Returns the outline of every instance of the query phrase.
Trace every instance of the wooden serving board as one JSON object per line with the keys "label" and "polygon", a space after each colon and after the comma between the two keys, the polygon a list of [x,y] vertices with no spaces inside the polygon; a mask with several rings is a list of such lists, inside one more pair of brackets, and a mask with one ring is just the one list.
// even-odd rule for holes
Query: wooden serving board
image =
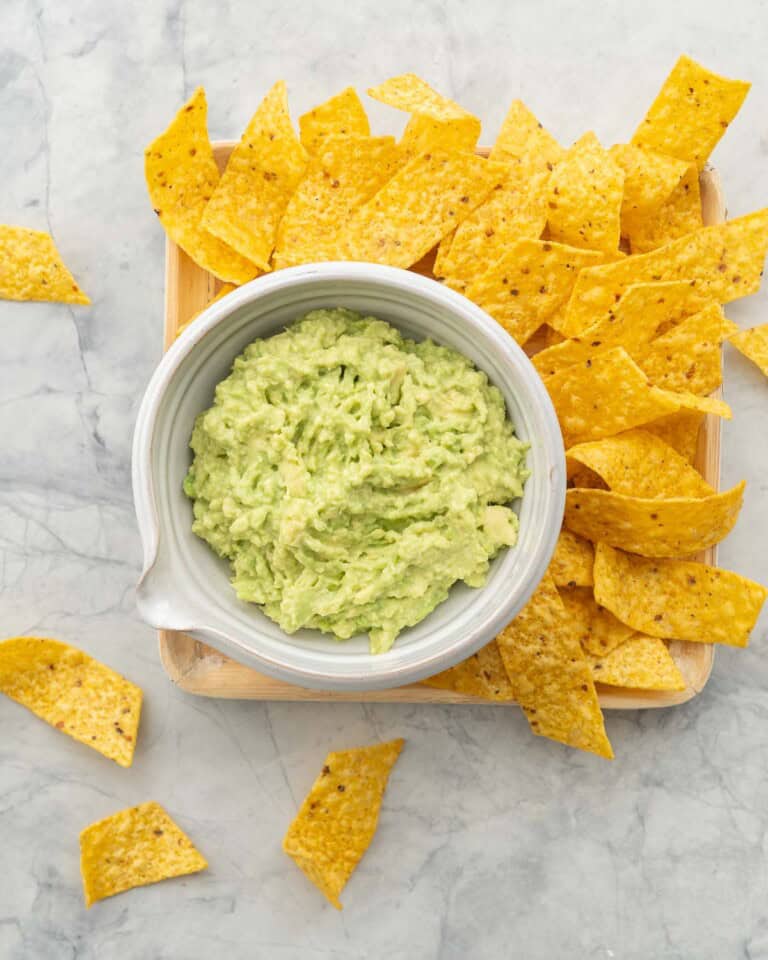
{"label": "wooden serving board", "polygon": [[[185,692],[201,696],[272,701],[321,701],[480,704],[492,705],[483,699],[415,684],[384,691],[341,693],[310,690],[269,678],[183,633],[160,631],[159,642],[161,661],[170,679]],[[169,239],[166,248],[165,348],[173,342],[180,326],[208,305],[222,284],[199,267]],[[688,685],[680,692],[633,691],[597,685],[603,709],[637,709],[672,706],[685,702],[701,692],[709,677],[714,659],[713,645],[676,641],[671,646],[671,651]],[[709,484],[719,490],[720,470],[720,418],[707,416],[700,432],[695,464]],[[709,225],[725,220],[725,208],[719,178],[714,168],[706,168],[700,179],[704,223]],[[227,141],[213,144],[217,162],[222,170],[235,143]],[[431,254],[413,268],[417,272],[430,276],[433,259]],[[705,563],[716,564],[716,550],[714,546],[700,557]],[[487,156],[489,148],[478,148],[478,154]]]}

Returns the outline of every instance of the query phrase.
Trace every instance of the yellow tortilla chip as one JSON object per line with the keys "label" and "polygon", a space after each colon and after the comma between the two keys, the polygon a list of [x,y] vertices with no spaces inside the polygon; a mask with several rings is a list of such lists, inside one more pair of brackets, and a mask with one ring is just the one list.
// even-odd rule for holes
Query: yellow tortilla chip
{"label": "yellow tortilla chip", "polygon": [[750,83],[728,79],[707,70],[684,54],[677,61],[643,120],[632,138],[633,145],[696,163],[700,170],[737,113],[750,88]]}
{"label": "yellow tortilla chip", "polygon": [[729,342],[745,356],[758,366],[763,373],[768,377],[768,323],[731,334],[728,338]]}
{"label": "yellow tortilla chip", "polygon": [[290,198],[305,170],[308,158],[306,151],[297,138],[289,116],[286,84],[280,80],[270,90],[258,108],[229,157],[225,170],[204,211],[202,222],[204,228],[225,242],[263,270],[267,270],[275,242],[278,226]]}
{"label": "yellow tortilla chip", "polygon": [[9,225],[0,225],[0,299],[20,301],[46,301],[88,305],[92,301],[80,288],[64,264],[51,236],[45,232]]}
{"label": "yellow tortilla chip", "polygon": [[626,235],[624,224],[626,216],[639,215],[648,216],[663,205],[678,185],[688,169],[688,164],[684,161],[649,150],[644,150],[630,144],[618,144],[611,147],[608,152],[611,158],[624,172],[625,178],[621,210],[622,234]]}
{"label": "yellow tortilla chip", "polygon": [[554,554],[549,566],[548,572],[557,586],[586,587],[591,586],[593,582],[592,570],[594,559],[594,550],[591,543],[575,534],[570,530],[563,528],[560,533]]}
{"label": "yellow tortilla chip", "polygon": [[738,330],[737,325],[725,318],[719,305],[713,302],[702,311],[689,317],[663,335],[654,340],[635,354],[634,358],[653,384],[668,390],[683,390],[698,394],[709,394],[722,384],[722,356],[721,345],[724,340]]}
{"label": "yellow tortilla chip", "polygon": [[[428,116],[443,121],[472,116],[458,104],[434,90],[428,83],[412,73],[406,73],[391,78],[376,86],[368,89],[369,96],[396,109],[413,114]],[[477,120],[478,134],[481,121]]]}
{"label": "yellow tortilla chip", "polygon": [[195,313],[185,322],[179,325],[176,332],[176,337],[180,336],[183,331],[199,316],[202,314],[207,307],[217,302],[236,289],[238,286],[228,283],[224,283],[216,294],[205,307]]}
{"label": "yellow tortilla chip", "polygon": [[87,827],[80,833],[81,871],[87,908],[98,901],[133,888],[207,869],[208,863],[185,834],[157,802],[147,802],[135,807],[125,809]]}
{"label": "yellow tortilla chip", "polygon": [[695,462],[698,443],[698,437],[705,415],[702,411],[681,409],[681,410],[644,425],[644,430],[658,437],[674,449],[691,464]]}
{"label": "yellow tortilla chip", "polygon": [[574,340],[566,340],[535,355],[532,361],[543,377],[551,376],[573,363],[582,362],[615,346],[623,346],[633,359],[656,334],[661,325],[676,323],[682,318],[699,310],[707,303],[689,282],[681,281],[641,283],[629,286],[609,313]]}
{"label": "yellow tortilla chip", "polygon": [[423,681],[426,686],[454,691],[464,694],[498,702],[510,701],[513,699],[511,686],[496,641],[492,641],[466,660],[449,669]]}
{"label": "yellow tortilla chip", "polygon": [[618,250],[620,238],[620,216],[623,191],[624,173],[600,144],[592,132],[586,134],[571,147],[552,172],[549,183],[548,220],[549,235],[553,240],[570,246],[614,253]]}
{"label": "yellow tortilla chip", "polygon": [[300,117],[299,121],[300,139],[303,146],[310,154],[317,151],[329,136],[361,136],[366,137],[370,135],[369,121],[362,103],[354,88],[350,86]]}
{"label": "yellow tortilla chip", "polygon": [[285,835],[282,848],[337,909],[342,909],[339,895],[371,842],[375,833],[383,796],[391,770],[404,744],[401,738],[392,741],[361,748],[328,754],[322,770]]}
{"label": "yellow tortilla chip", "polygon": [[614,755],[605,732],[604,723],[588,664],[574,628],[568,618],[565,608],[551,577],[545,575],[527,605],[496,639],[512,686],[514,698],[522,707],[534,733],[580,749],[590,751],[609,759]]}
{"label": "yellow tortilla chip", "polygon": [[622,623],[609,611],[597,604],[591,589],[582,587],[567,587],[558,589],[568,617],[584,650],[590,655],[599,656],[606,654],[626,641],[634,632],[632,628]]}
{"label": "yellow tortilla chip", "polygon": [[677,557],[693,555],[721,541],[733,529],[742,505],[745,484],[743,481],[730,490],[705,497],[676,497],[661,499],[642,498],[609,491],[589,489],[571,489],[567,490],[564,522],[569,529],[594,542],[600,541],[645,557]]}
{"label": "yellow tortilla chip", "polygon": [[370,199],[392,175],[396,166],[397,152],[394,139],[390,137],[327,136],[311,159],[305,175],[298,185],[289,202],[279,226],[272,265],[277,269],[299,264],[333,259],[338,245],[338,232],[357,208]]}
{"label": "yellow tortilla chip", "polygon": [[622,232],[628,239],[632,254],[647,252],[656,249],[703,227],[703,219],[699,181],[699,171],[695,164],[691,164],[683,178],[665,203],[657,210],[650,214],[633,212],[623,219]]}
{"label": "yellow tortilla chip", "polygon": [[446,120],[441,120],[428,116],[414,115],[409,121],[398,144],[398,150],[403,164],[431,150],[473,152],[479,136],[479,121],[470,115]]}
{"label": "yellow tortilla chip", "polygon": [[768,242],[768,207],[746,216],[704,228],[651,252],[581,270],[567,307],[561,332],[567,336],[578,336],[586,329],[605,317],[629,285],[641,282],[688,279],[703,297],[724,303],[755,292],[759,288]]}
{"label": "yellow tortilla chip", "polygon": [[763,586],[732,572],[690,561],[650,559],[635,556],[599,543],[596,548],[595,569],[595,595],[597,602],[608,608],[621,620],[641,632],[658,637],[745,647],[768,592]]}
{"label": "yellow tortilla chip", "polygon": [[500,181],[504,168],[470,154],[442,152],[436,150],[413,160],[399,171],[368,201],[359,207],[337,234],[334,259],[372,262],[407,268],[418,261],[477,207]]}
{"label": "yellow tortilla chip", "polygon": [[87,745],[124,767],[131,766],[135,747],[142,703],[142,692],[140,688],[82,651],[53,639],[30,637],[17,637],[0,642],[0,691],[26,708],[58,730]]}
{"label": "yellow tortilla chip", "polygon": [[690,464],[688,460],[661,438],[643,429],[635,429],[612,437],[585,443],[572,447],[566,453],[569,474],[580,466],[585,466],[599,475],[614,493],[643,498],[707,497],[717,493]]}
{"label": "yellow tortilla chip", "polygon": [[699,396],[685,391],[665,391],[666,395],[680,403],[681,409],[686,409],[690,411],[698,411],[720,417],[728,420],[732,419],[732,412],[728,404],[716,397]]}
{"label": "yellow tortilla chip", "polygon": [[179,112],[165,132],[155,139],[145,151],[145,176],[153,208],[168,236],[200,266],[222,280],[241,285],[259,275],[259,268],[201,226],[202,215],[220,180],[207,130],[207,106],[204,89],[200,86]]}
{"label": "yellow tortilla chip", "polygon": [[605,655],[589,658],[594,681],[607,685],[635,689],[678,691],[686,689],[686,683],[667,647],[663,640],[636,632],[632,637],[615,649]]}
{"label": "yellow tortilla chip", "polygon": [[505,256],[467,287],[466,296],[493,316],[519,343],[523,343],[567,301],[579,271],[584,267],[601,261],[604,255],[599,252],[582,250],[549,241],[521,240],[512,244]]}
{"label": "yellow tortilla chip", "polygon": [[527,178],[535,174],[551,173],[555,165],[562,159],[566,152],[548,132],[521,100],[516,100],[511,104],[490,155],[490,159],[512,165],[518,173],[518,179]]}

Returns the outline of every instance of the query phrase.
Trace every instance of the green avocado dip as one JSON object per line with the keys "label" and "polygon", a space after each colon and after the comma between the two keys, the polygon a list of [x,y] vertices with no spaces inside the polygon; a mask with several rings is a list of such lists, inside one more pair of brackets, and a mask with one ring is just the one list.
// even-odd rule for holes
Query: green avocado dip
{"label": "green avocado dip", "polygon": [[445,599],[457,580],[477,588],[485,583],[490,559],[517,540],[518,519],[508,504],[524,492],[526,445],[516,438],[501,393],[461,354],[433,343],[408,341],[389,323],[344,309],[313,310],[277,336],[252,342],[235,361],[230,375],[217,386],[213,406],[198,416],[191,439],[194,458],[183,487],[194,503],[193,531],[231,564],[237,597],[256,603],[289,634],[305,626],[333,634],[340,639],[368,632],[372,654],[388,650],[401,630],[420,621]]}

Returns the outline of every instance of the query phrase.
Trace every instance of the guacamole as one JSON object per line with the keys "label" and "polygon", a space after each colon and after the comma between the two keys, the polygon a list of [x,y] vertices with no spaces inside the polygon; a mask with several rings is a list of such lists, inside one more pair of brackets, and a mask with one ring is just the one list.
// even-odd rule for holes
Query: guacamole
{"label": "guacamole", "polygon": [[237,597],[256,603],[289,634],[305,626],[334,634],[339,640],[368,632],[372,653],[388,650],[401,630],[420,621],[445,599],[457,580],[479,588],[485,581],[491,557],[517,541],[518,520],[508,503],[524,493],[526,445],[516,438],[501,393],[463,355],[429,341],[413,343],[384,321],[342,309],[314,310],[277,335],[254,342],[235,360],[231,374],[217,386],[213,406],[198,416],[191,439],[194,458],[183,487],[194,503],[193,531],[231,564]]}

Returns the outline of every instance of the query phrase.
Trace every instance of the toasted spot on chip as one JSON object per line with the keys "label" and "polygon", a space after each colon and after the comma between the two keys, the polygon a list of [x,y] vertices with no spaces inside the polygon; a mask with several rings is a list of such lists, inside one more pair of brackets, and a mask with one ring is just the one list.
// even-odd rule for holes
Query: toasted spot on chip
{"label": "toasted spot on chip", "polygon": [[289,116],[286,84],[280,80],[270,90],[256,111],[231,154],[224,172],[205,209],[202,221],[203,227],[228,244],[263,270],[267,270],[275,242],[278,226],[292,193],[304,173],[308,154],[296,136]]}
{"label": "toasted spot on chip", "polygon": [[0,224],[0,299],[20,301],[48,301],[87,305],[91,302],[88,296],[82,291],[65,265],[50,235],[41,231],[15,226]]}
{"label": "toasted spot on chip", "polygon": [[90,907],[95,902],[136,887],[205,870],[208,864],[189,838],[174,822],[157,802],[148,802],[118,812],[85,828],[80,834],[81,866],[86,906]]}
{"label": "toasted spot on chip", "polygon": [[688,460],[660,437],[642,429],[635,429],[615,436],[577,445],[567,450],[566,455],[569,475],[583,465],[598,474],[615,493],[645,498],[706,497],[716,492],[690,464]]}
{"label": "toasted spot on chip", "polygon": [[449,690],[494,701],[513,701],[512,690],[496,641],[492,641],[472,656],[453,667],[423,681],[425,685],[435,688]]}
{"label": "toasted spot on chip", "polygon": [[350,86],[321,104],[299,117],[300,140],[305,149],[311,153],[315,152],[329,136],[370,136],[369,121],[362,103],[354,88]]}
{"label": "toasted spot on chip", "polygon": [[557,309],[566,302],[574,285],[579,269],[604,260],[604,255],[597,251],[580,250],[550,241],[530,240],[518,240],[510,246],[507,253],[466,288],[466,296],[487,311],[521,344],[526,342],[541,324],[552,318]]}
{"label": "toasted spot on chip", "polygon": [[278,229],[273,261],[276,269],[303,263],[333,259],[337,251],[337,234],[356,209],[371,198],[394,172],[396,163],[395,140],[390,137],[345,136],[327,136],[311,159],[305,174],[288,203]]}
{"label": "toasted spot on chip", "polygon": [[592,570],[594,561],[594,550],[591,543],[575,534],[564,527],[560,532],[558,540],[548,571],[554,582],[557,586],[591,586],[593,582]]}
{"label": "toasted spot on chip", "polygon": [[403,747],[403,738],[384,743],[328,754],[323,768],[284,837],[283,849],[337,909],[343,909],[338,897],[370,844],[376,831],[382,799],[391,770]]}
{"label": "toasted spot on chip", "polygon": [[131,765],[136,743],[142,700],[141,689],[108,667],[76,648],[52,639],[31,637],[16,637],[0,642],[0,691],[22,705],[60,731],[96,750],[125,768]]}
{"label": "toasted spot on chip", "polygon": [[729,342],[745,356],[758,366],[763,373],[768,377],[768,323],[735,333],[728,337]]}
{"label": "toasted spot on chip", "polygon": [[569,149],[552,172],[549,184],[548,213],[548,230],[552,239],[571,246],[614,253],[618,250],[620,237],[620,216],[623,191],[624,173],[600,144],[592,132],[586,134]]}
{"label": "toasted spot on chip", "polygon": [[207,104],[203,88],[199,87],[188,102],[180,110],[166,131],[153,141],[145,151],[145,175],[152,205],[167,235],[200,266],[222,280],[238,284],[246,283],[260,273],[256,266],[201,226],[203,212],[220,179],[207,131]]}
{"label": "toasted spot on chip", "polygon": [[569,529],[594,542],[600,541],[646,557],[680,557],[695,554],[721,541],[733,528],[743,503],[744,481],[727,491],[703,497],[676,497],[661,499],[642,498],[609,491],[589,489],[571,489],[566,492],[565,524]]}
{"label": "toasted spot on chip", "polygon": [[176,333],[177,337],[210,305],[217,302],[236,289],[236,285],[229,283],[224,283],[210,302],[202,309],[193,314],[189,319],[178,326]]}
{"label": "toasted spot on chip", "polygon": [[685,174],[689,165],[684,161],[650,150],[645,150],[630,144],[618,144],[611,147],[608,152],[612,160],[624,171],[625,177],[621,208],[622,234],[626,235],[625,218],[634,215],[648,216],[661,207],[678,185]]}
{"label": "toasted spot on chip", "polygon": [[728,79],[706,69],[687,56],[681,55],[632,138],[632,145],[657,151],[684,160],[695,161],[700,170],[737,113],[750,88],[750,83]]}
{"label": "toasted spot on chip", "polygon": [[674,449],[691,464],[695,462],[698,443],[699,432],[704,419],[705,413],[701,411],[681,409],[677,412],[658,419],[644,425],[644,430],[658,437]]}
{"label": "toasted spot on chip", "polygon": [[628,639],[634,633],[633,629],[620,621],[608,610],[598,605],[590,588],[565,586],[559,588],[559,593],[579,641],[586,652],[592,655],[603,655],[617,647]]}
{"label": "toasted spot on chip", "polygon": [[573,624],[569,619],[562,601],[551,578],[546,574],[527,604],[497,638],[500,652],[512,686],[514,698],[521,706],[534,733],[610,759],[614,756],[607,736],[590,669]]}
{"label": "toasted spot on chip", "polygon": [[703,219],[699,181],[699,172],[696,164],[691,164],[679,184],[661,207],[651,213],[643,212],[628,213],[623,221],[622,229],[629,242],[632,254],[652,251],[703,227]]}
{"label": "toasted spot on chip", "polygon": [[561,332],[568,336],[577,336],[600,319],[606,317],[620,296],[631,283],[688,279],[703,297],[725,303],[755,292],[759,287],[768,244],[768,207],[749,215],[698,230],[651,252],[584,269],[580,273],[566,309]]}
{"label": "toasted spot on chip", "polygon": [[651,559],[631,555],[602,543],[597,545],[594,572],[595,582],[594,591],[597,602],[611,610],[615,616],[638,631],[658,637],[745,647],[768,592],[765,587],[729,571],[690,561]]}
{"label": "toasted spot on chip", "polygon": [[686,682],[663,640],[635,632],[630,638],[611,651],[605,654],[589,657],[594,680],[605,685],[635,689],[672,691],[680,691],[686,689]]}

